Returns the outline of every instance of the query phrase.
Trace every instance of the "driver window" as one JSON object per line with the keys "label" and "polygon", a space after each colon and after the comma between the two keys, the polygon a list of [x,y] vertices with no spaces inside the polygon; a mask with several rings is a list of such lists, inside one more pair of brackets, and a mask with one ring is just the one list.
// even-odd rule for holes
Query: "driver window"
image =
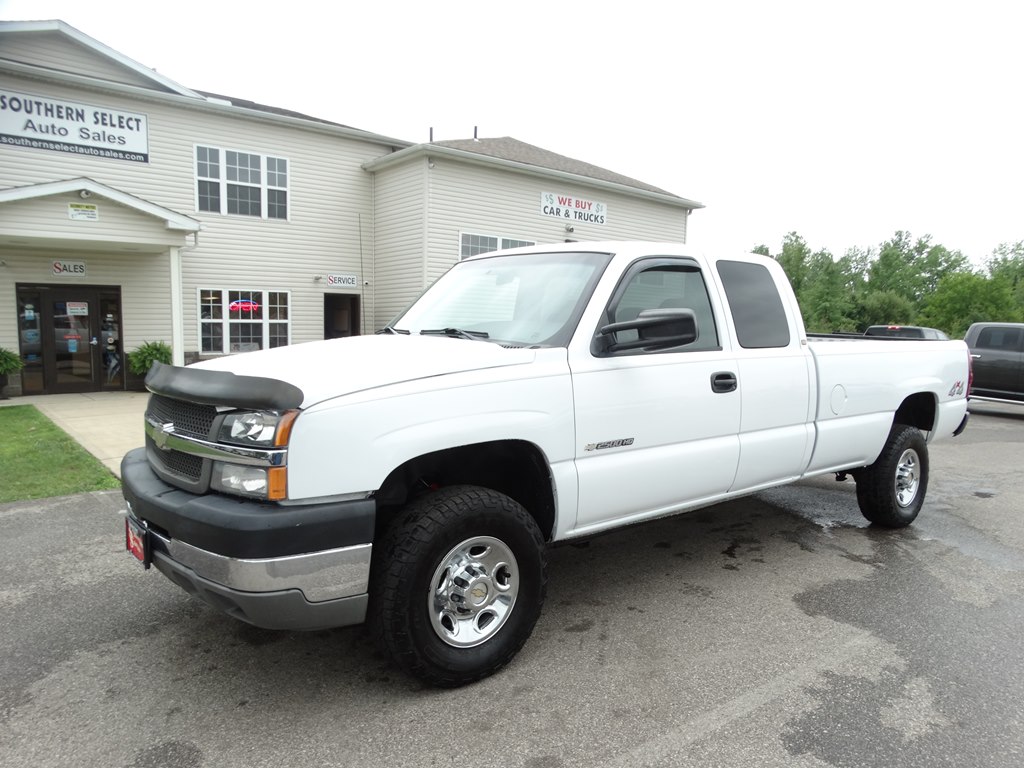
{"label": "driver window", "polygon": [[[693,267],[663,265],[638,272],[630,279],[612,313],[611,322],[621,322],[635,319],[642,310],[665,308],[685,308],[693,310],[697,322],[698,337],[695,342],[685,347],[686,351],[719,349],[717,331],[705,284],[699,270]],[[637,337],[637,331],[625,331],[617,334],[617,341],[622,342],[634,341]]]}

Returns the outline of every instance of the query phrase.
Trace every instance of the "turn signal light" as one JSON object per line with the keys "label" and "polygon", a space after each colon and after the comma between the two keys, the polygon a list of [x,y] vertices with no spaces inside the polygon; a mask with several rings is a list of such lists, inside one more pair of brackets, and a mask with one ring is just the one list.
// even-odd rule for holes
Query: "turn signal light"
{"label": "turn signal light", "polygon": [[276,501],[285,499],[287,494],[287,467],[274,467],[267,470],[267,479],[268,483],[267,492],[267,496],[268,500]]}

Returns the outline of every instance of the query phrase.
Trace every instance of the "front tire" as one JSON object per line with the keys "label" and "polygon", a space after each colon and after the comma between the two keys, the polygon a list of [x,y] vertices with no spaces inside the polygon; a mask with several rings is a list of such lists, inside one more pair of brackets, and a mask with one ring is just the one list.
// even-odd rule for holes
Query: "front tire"
{"label": "front tire", "polygon": [[913,427],[901,424],[894,424],[882,452],[873,464],[856,473],[857,498],[860,509],[865,518],[877,525],[892,528],[906,527],[916,519],[922,507],[927,490],[929,462],[927,444],[921,432]]}
{"label": "front tire", "polygon": [[372,606],[383,642],[394,662],[408,673],[434,686],[455,687],[489,676],[507,664],[525,644],[541,612],[546,590],[544,539],[534,519],[521,505],[501,493],[473,486],[452,486],[428,494],[412,502],[390,527],[374,560],[370,589]]}

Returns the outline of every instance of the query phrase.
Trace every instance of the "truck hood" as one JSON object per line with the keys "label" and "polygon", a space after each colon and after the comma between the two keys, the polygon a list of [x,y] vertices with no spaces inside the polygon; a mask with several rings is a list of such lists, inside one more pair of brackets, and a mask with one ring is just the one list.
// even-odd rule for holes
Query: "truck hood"
{"label": "truck hood", "polygon": [[191,368],[228,371],[238,375],[270,378],[288,382],[303,391],[303,409],[331,398],[397,383],[464,372],[531,363],[536,357],[536,350],[524,348],[506,348],[490,342],[437,336],[379,334],[303,343],[267,350],[234,355],[196,363]]}

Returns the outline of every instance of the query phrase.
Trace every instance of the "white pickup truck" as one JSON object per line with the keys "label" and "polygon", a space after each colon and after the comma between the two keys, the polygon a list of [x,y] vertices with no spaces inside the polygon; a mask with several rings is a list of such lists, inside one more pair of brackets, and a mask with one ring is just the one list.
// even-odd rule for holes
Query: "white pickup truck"
{"label": "white pickup truck", "polygon": [[964,342],[845,338],[809,339],[786,275],[771,258],[745,254],[707,254],[676,243],[610,242],[539,246],[483,255],[458,263],[387,327],[375,335],[301,344],[205,361],[188,367],[154,366],[147,378],[146,445],[127,454],[122,465],[128,551],[217,609],[260,627],[312,630],[369,621],[398,666],[432,684],[452,687],[484,677],[505,665],[525,643],[540,615],[546,587],[546,546],[710,504],[822,473],[852,474],[862,514],[880,527],[908,526],[921,510],[928,482],[928,443],[958,434],[965,427],[970,355]]}

